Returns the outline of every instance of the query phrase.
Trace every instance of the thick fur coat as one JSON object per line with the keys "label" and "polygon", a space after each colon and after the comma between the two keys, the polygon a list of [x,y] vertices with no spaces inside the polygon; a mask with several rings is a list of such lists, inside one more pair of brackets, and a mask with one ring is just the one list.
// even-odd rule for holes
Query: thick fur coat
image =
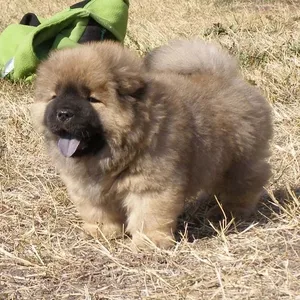
{"label": "thick fur coat", "polygon": [[[32,113],[35,126],[44,136],[51,159],[59,171],[71,198],[85,222],[85,228],[93,235],[103,234],[107,237],[115,237],[125,231],[130,234],[135,245],[142,246],[148,238],[159,247],[171,246],[178,216],[182,213],[185,199],[196,195],[201,190],[218,195],[225,212],[236,217],[245,217],[254,210],[263,188],[270,176],[270,167],[267,161],[269,154],[269,144],[272,134],[271,113],[269,105],[256,89],[244,81],[239,74],[235,61],[226,53],[215,46],[199,40],[188,41],[177,41],[154,50],[143,60],[117,43],[111,42],[96,43],[54,52],[39,68],[36,86],[36,95]],[[221,218],[222,211],[217,205],[210,210],[209,218]]]}

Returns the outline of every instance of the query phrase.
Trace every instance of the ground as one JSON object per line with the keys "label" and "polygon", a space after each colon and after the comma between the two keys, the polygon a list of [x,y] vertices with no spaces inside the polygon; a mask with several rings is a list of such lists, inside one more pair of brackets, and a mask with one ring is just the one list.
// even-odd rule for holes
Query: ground
{"label": "ground", "polygon": [[[44,150],[41,137],[33,131],[28,108],[33,100],[33,86],[22,83],[13,84],[4,80],[0,80],[0,299],[190,299],[300,299],[300,85],[300,13],[298,1],[236,1],[172,0],[158,1],[136,0],[131,3],[128,30],[125,44],[140,54],[173,38],[188,38],[194,36],[219,42],[238,58],[244,78],[259,88],[273,107],[275,134],[272,146],[272,156],[273,176],[256,214],[239,225],[224,223],[217,227],[211,225],[202,217],[207,208],[189,204],[180,220],[177,245],[169,251],[154,249],[149,252],[131,252],[128,239],[113,241],[97,241],[82,234],[80,218],[68,198],[65,188],[56,172],[49,162]],[[26,12],[34,12],[41,16],[50,16],[75,1],[0,0],[0,31],[13,22],[18,22]]]}

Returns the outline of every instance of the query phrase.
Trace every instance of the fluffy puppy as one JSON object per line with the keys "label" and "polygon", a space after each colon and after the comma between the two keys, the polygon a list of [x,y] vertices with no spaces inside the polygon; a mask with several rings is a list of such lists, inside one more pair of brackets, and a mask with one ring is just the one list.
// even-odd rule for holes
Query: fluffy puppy
{"label": "fluffy puppy", "polygon": [[[85,228],[93,235],[102,234],[110,238],[122,234],[123,229],[132,236],[133,244],[143,246],[148,239],[160,247],[170,247],[178,216],[182,213],[184,200],[195,195],[201,190],[219,195],[224,211],[240,218],[253,212],[263,187],[270,175],[270,168],[266,160],[269,155],[269,142],[272,130],[269,105],[257,91],[240,78],[234,62],[229,56],[216,48],[199,41],[183,41],[155,50],[144,61],[117,43],[107,41],[54,52],[39,68],[37,77],[35,102],[32,108],[33,120],[37,128],[44,136],[51,159],[59,171],[71,198],[85,222]],[[220,210],[216,207],[209,212],[212,217],[220,217]]]}

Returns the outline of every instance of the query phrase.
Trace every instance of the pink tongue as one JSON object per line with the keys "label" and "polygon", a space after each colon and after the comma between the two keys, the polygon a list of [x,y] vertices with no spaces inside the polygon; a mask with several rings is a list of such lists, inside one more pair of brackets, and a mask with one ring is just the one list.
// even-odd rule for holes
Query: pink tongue
{"label": "pink tongue", "polygon": [[71,157],[76,151],[80,143],[80,141],[74,138],[60,138],[58,142],[58,147],[63,155],[66,157]]}

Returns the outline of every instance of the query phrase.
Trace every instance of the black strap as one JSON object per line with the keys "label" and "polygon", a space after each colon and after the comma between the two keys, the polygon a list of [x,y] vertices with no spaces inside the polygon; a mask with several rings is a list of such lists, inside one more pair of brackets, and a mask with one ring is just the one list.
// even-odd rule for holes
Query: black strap
{"label": "black strap", "polygon": [[26,14],[25,14],[22,18],[20,22],[20,24],[25,25],[32,26],[36,27],[41,24],[37,17],[34,13],[28,13]]}
{"label": "black strap", "polygon": [[[86,1],[82,1],[75,4],[69,7],[72,9],[73,8],[82,8],[92,0],[84,0]],[[125,4],[129,6],[129,0],[123,0]]]}
{"label": "black strap", "polygon": [[78,43],[84,43],[92,41],[100,41],[108,39],[113,40],[117,40],[117,38],[109,31],[94,20],[95,19],[90,18],[88,23],[81,37],[78,41]]}
{"label": "black strap", "polygon": [[72,9],[75,8],[82,8],[87,4],[89,4],[87,3],[91,1],[89,0],[84,0],[86,1],[82,1],[75,4],[69,7]]}

